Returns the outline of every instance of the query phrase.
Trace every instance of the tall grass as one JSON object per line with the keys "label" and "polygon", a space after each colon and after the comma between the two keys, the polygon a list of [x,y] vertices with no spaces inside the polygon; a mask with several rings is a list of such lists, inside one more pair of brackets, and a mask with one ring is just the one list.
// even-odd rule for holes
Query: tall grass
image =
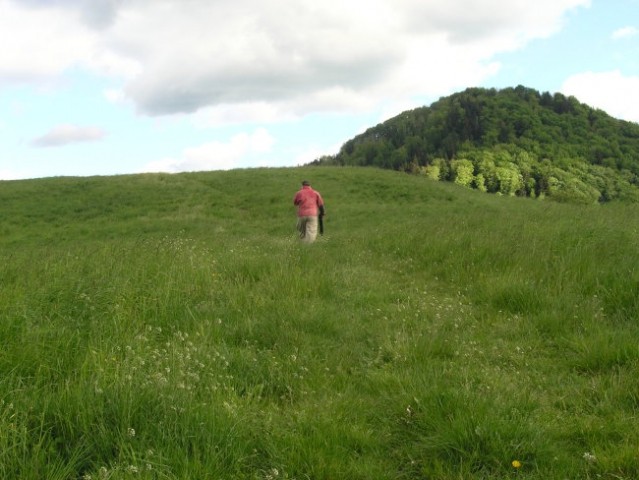
{"label": "tall grass", "polygon": [[[0,478],[43,479],[296,479],[637,478],[638,396],[636,209],[625,204],[587,207],[491,196],[388,171],[342,168],[296,168],[184,174],[2,182],[3,234],[0,240]],[[295,240],[292,197],[302,178],[309,178],[327,200],[326,234],[311,246]]]}

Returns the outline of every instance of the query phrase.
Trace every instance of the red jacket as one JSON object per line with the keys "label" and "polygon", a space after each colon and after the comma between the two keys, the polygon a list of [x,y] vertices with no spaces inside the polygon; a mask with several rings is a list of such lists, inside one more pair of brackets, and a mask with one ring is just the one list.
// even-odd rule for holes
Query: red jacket
{"label": "red jacket", "polygon": [[318,216],[320,208],[324,206],[324,203],[320,193],[314,190],[309,186],[303,186],[301,190],[298,191],[294,198],[294,204],[299,207],[297,214],[299,217],[306,216]]}

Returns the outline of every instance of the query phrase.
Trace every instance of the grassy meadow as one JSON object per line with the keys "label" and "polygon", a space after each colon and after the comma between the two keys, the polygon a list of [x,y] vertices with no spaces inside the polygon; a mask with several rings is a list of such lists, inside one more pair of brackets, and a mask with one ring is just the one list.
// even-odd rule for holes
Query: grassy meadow
{"label": "grassy meadow", "polygon": [[[444,479],[639,479],[639,206],[628,205],[579,206],[485,194],[396,172],[364,168],[306,167],[165,175],[161,174],[0,182],[0,478],[33,480],[176,479],[323,480]],[[327,201],[326,234],[311,246],[297,242],[292,198],[302,179],[309,179]]]}

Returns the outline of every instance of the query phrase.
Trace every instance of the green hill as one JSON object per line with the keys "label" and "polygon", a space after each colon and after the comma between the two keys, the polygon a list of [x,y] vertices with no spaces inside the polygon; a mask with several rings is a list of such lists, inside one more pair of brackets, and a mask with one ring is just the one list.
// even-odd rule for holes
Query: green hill
{"label": "green hill", "polygon": [[[50,179],[0,182],[1,224],[0,269],[0,478],[25,480],[110,479],[461,479],[638,478],[639,339],[639,253],[636,248],[637,209],[621,202],[591,206],[487,195],[449,183],[377,168],[307,167],[182,174]],[[322,192],[327,205],[326,234],[311,246],[295,239],[292,197],[305,177]]]}
{"label": "green hill", "polygon": [[621,199],[635,202],[639,200],[639,125],[613,118],[605,113],[559,93],[552,94],[519,86],[502,90],[474,88],[443,98],[429,106],[408,111],[374,127],[346,142],[335,157],[324,157],[313,163],[323,165],[364,165],[422,173],[432,178],[453,182],[483,191],[531,197],[547,197],[562,201],[593,203]]}

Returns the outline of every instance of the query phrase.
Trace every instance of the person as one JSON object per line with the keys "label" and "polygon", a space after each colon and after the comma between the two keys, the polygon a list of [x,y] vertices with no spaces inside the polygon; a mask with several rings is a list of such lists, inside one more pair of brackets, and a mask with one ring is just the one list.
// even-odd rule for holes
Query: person
{"label": "person", "polygon": [[325,212],[324,206],[324,202],[320,193],[312,188],[308,180],[303,180],[301,189],[296,194],[294,198],[294,205],[297,206],[297,229],[301,240],[307,243],[311,243],[315,241],[317,237],[318,227],[318,216],[323,216]]}

